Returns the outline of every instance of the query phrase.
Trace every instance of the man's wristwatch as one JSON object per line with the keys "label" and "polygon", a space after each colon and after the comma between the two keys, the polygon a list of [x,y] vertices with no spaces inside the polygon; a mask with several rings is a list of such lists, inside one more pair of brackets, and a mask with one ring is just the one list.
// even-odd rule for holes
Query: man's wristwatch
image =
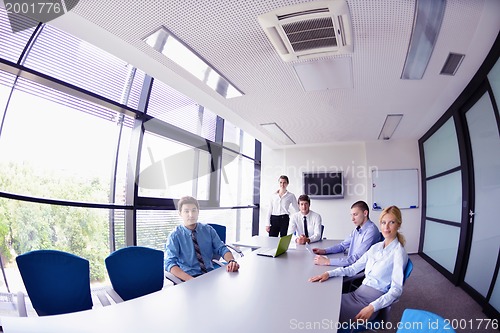
{"label": "man's wristwatch", "polygon": [[233,259],[232,259],[228,261],[228,265],[229,264],[232,262],[238,263],[237,262],[237,261]]}

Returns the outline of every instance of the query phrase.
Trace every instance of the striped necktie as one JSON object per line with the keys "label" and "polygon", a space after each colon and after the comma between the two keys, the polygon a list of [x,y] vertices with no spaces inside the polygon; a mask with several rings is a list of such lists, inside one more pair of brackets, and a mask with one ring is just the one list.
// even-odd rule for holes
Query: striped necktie
{"label": "striped necktie", "polygon": [[200,249],[199,245],[196,238],[196,230],[193,230],[191,236],[193,243],[197,259],[199,263],[202,273],[206,273],[207,272]]}

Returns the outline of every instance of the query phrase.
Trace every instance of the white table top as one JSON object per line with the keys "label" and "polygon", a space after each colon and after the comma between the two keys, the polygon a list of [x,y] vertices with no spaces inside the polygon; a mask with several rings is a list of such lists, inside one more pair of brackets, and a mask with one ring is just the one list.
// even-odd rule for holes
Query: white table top
{"label": "white table top", "polygon": [[189,332],[276,332],[283,333],[314,325],[330,332],[336,333],[335,324],[339,315],[342,284],[342,278],[332,278],[322,283],[312,283],[307,281],[310,276],[320,274],[332,267],[312,265],[313,255],[306,251],[291,250],[276,258],[264,257],[251,253],[238,260],[242,264],[238,273],[229,273],[222,269],[218,269],[192,280],[137,299],[101,308],[74,313],[54,316],[21,318],[17,317],[2,317],[3,330],[7,333],[17,333],[34,332],[41,333],[136,332],[174,332],[178,333]]}
{"label": "white table top", "polygon": [[[260,235],[256,235],[249,238],[238,241],[233,243],[232,245],[243,247],[249,247],[254,249],[263,247],[266,248],[272,248],[277,247],[280,237],[272,237]],[[320,248],[324,248],[332,246],[341,242],[341,240],[324,239],[310,244],[310,247],[313,248],[317,247]],[[296,244],[292,238],[289,248],[292,249],[302,250],[306,250],[305,245]]]}

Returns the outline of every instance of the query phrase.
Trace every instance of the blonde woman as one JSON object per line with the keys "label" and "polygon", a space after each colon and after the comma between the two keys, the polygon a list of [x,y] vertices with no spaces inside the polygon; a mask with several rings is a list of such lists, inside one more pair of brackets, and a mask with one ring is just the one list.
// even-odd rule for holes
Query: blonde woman
{"label": "blonde woman", "polygon": [[360,287],[353,292],[342,295],[339,323],[350,323],[360,320],[369,320],[374,319],[379,310],[390,305],[401,296],[404,277],[404,272],[408,259],[404,246],[405,242],[404,237],[399,231],[402,223],[401,212],[397,206],[390,206],[383,210],[379,218],[380,228],[385,240],[372,246],[363,256],[350,266],[338,268],[310,278],[311,282],[322,282],[336,276],[353,276],[365,268],[365,277]]}

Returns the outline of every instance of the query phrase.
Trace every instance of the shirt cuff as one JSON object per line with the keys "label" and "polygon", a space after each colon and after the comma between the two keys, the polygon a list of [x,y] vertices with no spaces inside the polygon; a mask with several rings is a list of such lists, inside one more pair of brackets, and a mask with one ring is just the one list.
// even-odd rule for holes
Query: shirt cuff
{"label": "shirt cuff", "polygon": [[329,277],[333,277],[338,276],[338,273],[336,269],[334,270],[327,271],[327,272],[329,276]]}

